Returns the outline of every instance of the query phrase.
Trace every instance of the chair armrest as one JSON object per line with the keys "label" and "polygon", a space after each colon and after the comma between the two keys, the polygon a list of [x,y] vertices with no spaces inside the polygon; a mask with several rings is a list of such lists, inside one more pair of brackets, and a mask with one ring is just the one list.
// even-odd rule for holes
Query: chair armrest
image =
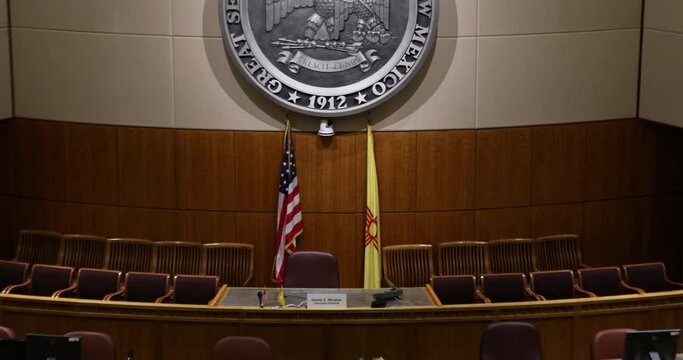
{"label": "chair armrest", "polygon": [[582,268],[589,268],[592,267],[588,265],[583,263],[579,263],[579,267]]}
{"label": "chair armrest", "polygon": [[525,287],[525,290],[526,294],[532,298],[537,301],[541,301],[546,300],[544,297],[534,292],[529,287]]}
{"label": "chair armrest", "polygon": [[574,290],[584,297],[596,297],[596,295],[594,293],[587,291],[583,289],[577,285],[574,285]]}
{"label": "chair armrest", "polygon": [[162,303],[167,300],[173,297],[174,295],[174,290],[169,290],[168,292],[155,300],[154,303]]}
{"label": "chair armrest", "polygon": [[54,298],[58,298],[62,296],[62,295],[66,293],[73,292],[76,288],[77,290],[78,285],[79,284],[75,283],[73,284],[67,288],[55,291],[52,295],[51,297]]}
{"label": "chair armrest", "polygon": [[485,303],[491,303],[491,300],[482,293],[479,289],[475,289],[475,295]]}
{"label": "chair armrest", "polygon": [[2,293],[7,294],[16,293],[16,290],[21,289],[23,289],[27,287],[31,284],[31,279],[29,279],[24,282],[20,284],[12,285],[9,286],[4,289],[3,289]]}
{"label": "chair armrest", "polygon": [[645,291],[639,288],[631,286],[622,281],[621,280],[621,284],[622,288],[630,293],[639,294],[645,294]]}
{"label": "chair armrest", "polygon": [[675,282],[668,279],[665,279],[666,283],[670,288],[677,289],[683,289],[683,283]]}
{"label": "chair armrest", "polygon": [[117,291],[113,293],[106,295],[103,299],[103,301],[109,301],[113,299],[116,300],[115,298],[120,296],[125,293],[125,288],[122,288]]}

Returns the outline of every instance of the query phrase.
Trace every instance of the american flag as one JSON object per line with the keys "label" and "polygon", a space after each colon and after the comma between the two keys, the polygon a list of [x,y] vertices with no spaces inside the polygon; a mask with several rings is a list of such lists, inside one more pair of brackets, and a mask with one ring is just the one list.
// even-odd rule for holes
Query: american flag
{"label": "american flag", "polygon": [[302,223],[302,214],[300,204],[300,198],[293,147],[291,140],[291,127],[288,120],[286,127],[284,139],[283,156],[280,178],[277,215],[277,233],[276,252],[273,270],[273,277],[276,281],[278,287],[282,286],[284,280],[284,276],[288,255],[296,251],[296,238],[303,232]]}

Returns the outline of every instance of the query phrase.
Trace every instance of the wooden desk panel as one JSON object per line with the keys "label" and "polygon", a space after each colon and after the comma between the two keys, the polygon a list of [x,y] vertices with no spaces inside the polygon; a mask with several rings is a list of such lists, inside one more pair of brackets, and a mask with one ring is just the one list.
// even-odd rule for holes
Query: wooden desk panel
{"label": "wooden desk panel", "polygon": [[[421,306],[375,309],[365,307],[341,310],[269,309],[254,307],[215,307],[186,305],[110,302],[70,299],[55,299],[17,295],[0,295],[0,324],[14,328],[19,337],[29,332],[60,334],[75,330],[91,330],[107,332],[114,338],[121,356],[133,348],[137,359],[153,360],[210,359],[213,346],[222,337],[232,335],[252,335],[262,337],[271,344],[276,359],[358,359],[361,355],[368,359],[373,356],[383,356],[386,360],[441,359],[447,358],[478,359],[480,334],[493,321],[522,320],[535,324],[541,333],[545,358],[554,360],[587,359],[591,336],[598,330],[610,327],[629,327],[638,329],[679,328],[683,325],[683,291],[586,299],[515,303],[438,306]],[[683,341],[678,350],[683,350]]]}

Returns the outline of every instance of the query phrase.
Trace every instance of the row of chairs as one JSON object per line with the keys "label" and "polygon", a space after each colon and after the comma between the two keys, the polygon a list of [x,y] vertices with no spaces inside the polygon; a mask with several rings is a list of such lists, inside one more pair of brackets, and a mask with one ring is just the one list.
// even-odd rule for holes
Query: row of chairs
{"label": "row of chairs", "polygon": [[[220,339],[215,345],[213,351],[213,360],[242,359],[269,360],[272,358],[270,344],[262,339],[257,337],[241,336],[230,336]],[[91,331],[73,331],[64,334],[64,336],[81,338],[81,360],[118,360],[116,346],[111,336],[106,333]],[[5,326],[0,326],[0,339],[17,339],[13,329]],[[127,355],[129,359],[133,358],[134,351],[130,350]]]}
{"label": "row of chairs", "polygon": [[[209,275],[188,275],[178,274],[173,277],[173,286],[171,287],[171,275],[166,273],[134,272],[127,272],[122,284],[122,271],[84,268],[78,269],[75,281],[73,277],[76,268],[65,266],[36,264],[31,268],[29,277],[29,263],[0,260],[0,287],[5,294],[22,294],[40,296],[50,296],[54,298],[66,297],[97,300],[119,300],[143,302],[172,302],[184,304],[196,304],[213,305],[220,297],[218,277]],[[224,284],[221,290],[228,286]]]}
{"label": "row of chairs", "polygon": [[429,285],[441,304],[452,304],[531,301],[536,301],[630,294],[641,294],[647,292],[669,291],[683,289],[683,284],[671,281],[666,274],[665,265],[660,262],[624,265],[625,282],[622,278],[622,270],[618,267],[587,268],[578,270],[578,285],[572,270],[560,270],[531,272],[527,283],[527,277],[524,273],[481,274],[479,285],[474,275],[447,275],[433,276]]}
{"label": "row of chairs", "polygon": [[[437,253],[438,275],[473,275],[478,276],[489,273],[521,273],[528,274],[533,271],[570,269],[574,271],[589,267],[583,263],[578,234],[565,234],[540,237],[535,239],[528,238],[495,240],[487,242],[469,241],[447,242],[438,244]],[[391,287],[423,286],[431,276],[435,275],[433,262],[432,245],[427,244],[390,245],[382,248],[383,275],[386,282]]]}
{"label": "row of chairs", "polygon": [[77,268],[95,268],[119,270],[124,273],[131,272],[152,272],[167,273],[173,276],[177,274],[210,275],[218,276],[221,282],[235,286],[246,286],[253,276],[254,246],[250,244],[236,243],[218,243],[204,244],[189,242],[155,242],[143,239],[106,238],[92,235],[64,235],[55,232],[35,230],[23,230],[19,234],[15,260],[32,264],[42,264],[67,266]]}

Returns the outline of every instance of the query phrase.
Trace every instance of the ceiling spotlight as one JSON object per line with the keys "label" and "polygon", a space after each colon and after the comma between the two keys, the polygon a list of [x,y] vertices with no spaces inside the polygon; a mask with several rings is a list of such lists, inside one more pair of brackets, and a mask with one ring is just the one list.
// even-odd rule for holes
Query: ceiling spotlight
{"label": "ceiling spotlight", "polygon": [[319,136],[326,137],[333,136],[335,133],[332,125],[332,121],[328,119],[321,119],[320,122],[320,127],[318,133]]}

